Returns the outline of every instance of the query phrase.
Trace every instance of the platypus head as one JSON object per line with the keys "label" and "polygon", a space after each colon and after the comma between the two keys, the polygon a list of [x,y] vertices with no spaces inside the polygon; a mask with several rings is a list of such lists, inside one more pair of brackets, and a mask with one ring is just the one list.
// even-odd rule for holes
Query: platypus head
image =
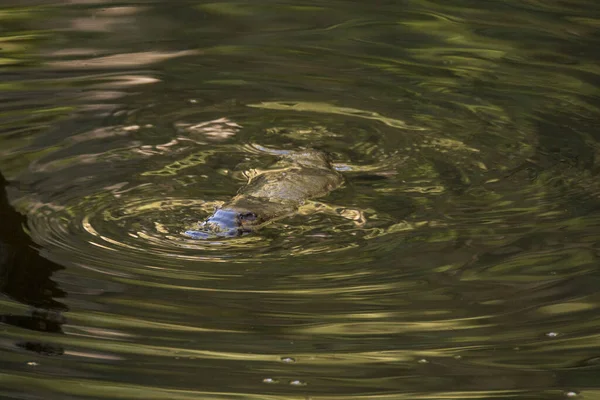
{"label": "platypus head", "polygon": [[203,227],[218,236],[238,236],[251,231],[253,226],[258,220],[257,214],[251,211],[245,210],[239,210],[227,208],[223,208],[218,210],[204,222]]}
{"label": "platypus head", "polygon": [[194,238],[207,239],[213,237],[236,237],[251,232],[255,226],[260,222],[258,216],[255,212],[247,210],[243,210],[232,208],[222,208],[217,210],[201,225],[199,230],[187,230],[184,235]]}

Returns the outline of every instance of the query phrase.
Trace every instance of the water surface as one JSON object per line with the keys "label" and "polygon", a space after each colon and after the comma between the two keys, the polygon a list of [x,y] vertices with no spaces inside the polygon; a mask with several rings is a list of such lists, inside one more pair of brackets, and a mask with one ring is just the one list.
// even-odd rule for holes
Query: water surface
{"label": "water surface", "polygon": [[[0,183],[0,397],[11,399],[525,399],[600,398],[599,295],[600,215],[599,148],[600,5],[592,1],[350,1],[126,2],[80,0],[7,2],[0,10]],[[330,195],[307,202],[297,213],[249,235],[231,239],[197,240],[184,236],[245,183],[249,172],[268,169],[277,159],[276,152],[312,147],[329,153],[346,183]]]}

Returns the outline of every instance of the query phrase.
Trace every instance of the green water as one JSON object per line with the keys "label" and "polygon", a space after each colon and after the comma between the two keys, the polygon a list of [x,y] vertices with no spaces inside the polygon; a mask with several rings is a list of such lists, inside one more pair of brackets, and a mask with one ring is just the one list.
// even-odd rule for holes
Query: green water
{"label": "green water", "polygon": [[[600,2],[586,0],[309,1],[235,1],[5,1],[0,9],[0,171],[6,180],[0,201],[0,399],[301,399],[600,399],[600,278],[598,261],[600,254],[600,131]],[[327,196],[308,201],[294,214],[241,237],[198,240],[184,235],[237,193],[250,176],[272,168],[277,152],[310,147],[328,153],[346,182]]]}

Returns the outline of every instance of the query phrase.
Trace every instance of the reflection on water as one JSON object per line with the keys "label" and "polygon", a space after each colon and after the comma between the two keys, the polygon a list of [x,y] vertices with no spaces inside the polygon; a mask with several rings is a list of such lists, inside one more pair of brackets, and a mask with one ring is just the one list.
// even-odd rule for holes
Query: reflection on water
{"label": "reflection on water", "polygon": [[[598,156],[599,35],[600,6],[590,1],[413,1],[401,3],[177,2],[46,1],[0,9],[0,62],[4,68],[0,91],[0,295],[0,397],[20,399],[384,399],[503,398],[542,399],[599,397],[598,310],[599,203]],[[279,157],[303,147],[328,153],[344,184],[326,196],[305,201],[296,212],[243,237],[200,240],[183,235],[234,196],[249,179],[276,168]]]}

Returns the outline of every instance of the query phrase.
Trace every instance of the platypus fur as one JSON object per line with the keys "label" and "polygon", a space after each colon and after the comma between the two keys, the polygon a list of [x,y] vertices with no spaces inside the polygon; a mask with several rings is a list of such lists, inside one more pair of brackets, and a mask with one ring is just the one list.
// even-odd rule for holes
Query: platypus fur
{"label": "platypus fur", "polygon": [[339,187],[343,182],[343,176],[332,167],[329,157],[325,153],[316,150],[286,151],[279,161],[270,168],[251,177],[246,185],[239,189],[237,195],[220,207],[200,225],[200,230],[186,230],[185,235],[194,238],[228,237],[239,236],[250,232],[270,222],[284,217],[294,213],[306,200],[323,196]]}

